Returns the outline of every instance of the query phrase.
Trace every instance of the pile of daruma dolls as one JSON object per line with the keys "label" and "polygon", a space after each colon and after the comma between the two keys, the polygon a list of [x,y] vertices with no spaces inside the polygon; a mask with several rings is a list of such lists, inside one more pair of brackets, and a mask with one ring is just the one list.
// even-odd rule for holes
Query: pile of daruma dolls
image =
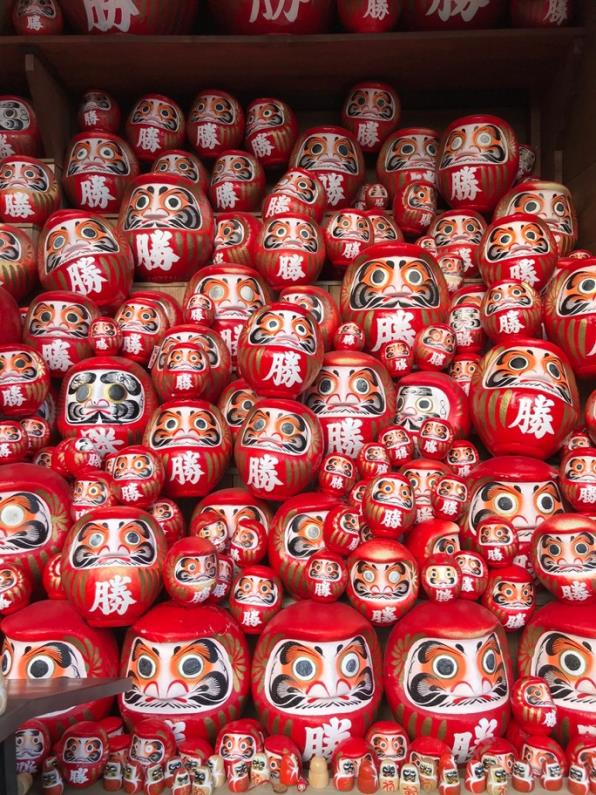
{"label": "pile of daruma dolls", "polygon": [[[534,156],[505,119],[483,114],[456,119],[443,131],[400,127],[400,102],[393,86],[368,80],[350,90],[338,124],[299,131],[292,108],[278,98],[257,98],[244,109],[232,95],[214,88],[200,91],[187,114],[169,97],[147,93],[131,108],[123,127],[116,100],[97,89],[85,95],[60,176],[42,159],[34,109],[23,97],[0,97],[0,308],[0,599],[3,675],[10,680],[130,676],[127,692],[31,720],[17,734],[17,765],[22,778],[39,774],[44,795],[102,782],[107,791],[208,795],[224,783],[234,793],[268,782],[278,794],[291,786],[411,794],[437,787],[442,795],[534,789],[596,793],[596,391],[596,258],[579,248],[572,194],[562,185],[533,176]],[[339,299],[316,280],[341,279]],[[377,181],[367,181],[365,164],[376,167]]]}

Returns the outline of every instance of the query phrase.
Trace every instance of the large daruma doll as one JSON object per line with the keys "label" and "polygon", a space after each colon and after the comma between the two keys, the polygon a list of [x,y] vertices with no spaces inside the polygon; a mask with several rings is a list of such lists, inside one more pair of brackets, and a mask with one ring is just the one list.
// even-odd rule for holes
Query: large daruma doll
{"label": "large daruma doll", "polygon": [[337,452],[355,458],[365,443],[376,440],[377,436],[391,421],[395,413],[395,389],[388,371],[378,360],[368,354],[349,351],[332,351],[324,355],[323,364],[314,382],[305,393],[304,402],[317,416],[322,426],[327,453]]}
{"label": "large daruma doll", "polygon": [[151,515],[136,507],[114,506],[89,511],[73,525],[63,548],[61,570],[62,580],[67,596],[91,626],[129,626],[149,608],[162,588],[161,571],[166,552],[166,545],[164,533]]}
{"label": "large daruma doll", "polygon": [[486,354],[472,380],[470,395],[474,423],[479,437],[493,455],[522,454],[544,459],[556,452],[567,434],[577,424],[580,403],[574,373],[563,351],[552,343],[538,339],[518,338],[508,344],[496,345]]}
{"label": "large daruma doll", "polygon": [[254,703],[261,722],[269,732],[287,734],[296,743],[306,761],[317,755],[324,755],[329,758],[341,740],[349,736],[362,736],[374,719],[382,695],[381,676],[381,652],[375,632],[369,622],[352,608],[339,602],[324,605],[303,600],[283,610],[270,621],[259,638],[252,667],[252,691]]}
{"label": "large daruma doll", "polygon": [[156,396],[149,376],[139,365],[127,359],[118,357],[97,357],[75,364],[68,372],[62,383],[57,412],[57,427],[61,435],[66,438],[81,436],[89,438],[96,446],[101,455],[117,452],[119,447],[138,443],[156,405]]}
{"label": "large daruma doll", "polygon": [[557,723],[553,730],[553,737],[564,744],[577,733],[589,735],[596,719],[596,701],[593,685],[596,674],[596,635],[593,604],[582,604],[579,600],[577,604],[550,603],[536,612],[530,620],[522,636],[519,653],[519,667],[521,676],[537,676],[546,680],[557,711]]}
{"label": "large daruma doll", "polygon": [[17,463],[0,466],[0,562],[14,564],[39,583],[41,579],[42,571],[51,556],[62,549],[70,524],[70,510],[71,498],[69,486],[60,475],[49,469],[27,463]]}
{"label": "large daruma doll", "polygon": [[413,346],[416,333],[426,326],[446,321],[449,306],[448,291],[444,277],[434,257],[428,252],[415,245],[403,243],[381,243],[367,248],[348,269],[343,281],[341,296],[341,310],[343,320],[358,323],[365,330],[367,347],[371,352],[377,354],[386,343],[401,341]]}
{"label": "large daruma doll", "polygon": [[423,736],[436,737],[449,745],[458,763],[465,763],[473,754],[476,747],[487,731],[493,736],[503,736],[508,725],[510,688],[512,683],[511,665],[505,633],[497,618],[482,606],[463,600],[456,600],[439,610],[432,602],[419,604],[394,627],[387,643],[384,668],[384,682],[387,698],[397,720],[407,728],[411,739]]}
{"label": "large daruma doll", "polygon": [[[28,680],[33,687],[35,682],[42,680],[99,678],[116,676],[118,668],[118,650],[115,640],[109,631],[90,628],[72,605],[64,600],[43,600],[30,605],[3,620],[1,626],[4,637],[2,648],[2,672],[6,679]],[[54,740],[59,738],[68,725],[84,719],[98,720],[110,713],[113,698],[102,698],[43,715],[39,718],[51,733]]]}
{"label": "large daruma doll", "polygon": [[177,740],[198,737],[213,741],[219,729],[227,723],[240,717],[250,684],[250,659],[246,641],[237,623],[226,610],[209,606],[183,607],[167,602],[154,607],[135,623],[128,632],[123,647],[121,662],[121,674],[131,678],[131,688],[119,697],[120,711],[129,728],[145,718],[158,718],[176,727]]}

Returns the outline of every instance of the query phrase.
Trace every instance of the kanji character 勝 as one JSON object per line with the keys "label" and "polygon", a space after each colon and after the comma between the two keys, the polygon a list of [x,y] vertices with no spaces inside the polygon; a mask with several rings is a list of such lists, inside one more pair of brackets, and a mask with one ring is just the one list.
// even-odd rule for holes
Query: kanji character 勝
{"label": "kanji character \u52dd", "polygon": [[129,32],[131,21],[133,17],[139,14],[139,10],[132,0],[84,0],[84,5],[87,16],[87,22],[88,30],[90,31],[96,28],[100,31],[105,32],[114,28],[122,32]]}
{"label": "kanji character \u52dd", "polygon": [[413,313],[399,309],[391,314],[384,314],[376,320],[376,342],[371,352],[377,352],[385,343],[396,341],[404,341],[409,345],[413,345],[416,333],[410,322],[415,318]]}
{"label": "kanji character \u52dd", "polygon": [[323,597],[331,596],[331,587],[329,582],[325,581],[319,581],[315,583],[315,595]]}
{"label": "kanji character \u52dd", "polygon": [[379,131],[379,123],[371,120],[358,124],[357,135],[358,142],[365,147],[374,147],[380,142]]}
{"label": "kanji character \u52dd", "polygon": [[343,175],[330,173],[328,174],[317,172],[317,175],[324,187],[326,192],[328,202],[331,206],[335,206],[341,201],[345,200],[345,194],[343,186]]}
{"label": "kanji character \u52dd", "polygon": [[51,344],[42,344],[42,356],[50,369],[65,372],[74,364],[70,357],[70,352],[68,344],[63,340],[54,340]]}
{"label": "kanji character \u52dd", "polygon": [[263,19],[270,21],[278,21],[283,14],[288,22],[295,22],[298,16],[301,4],[309,2],[309,0],[253,0],[249,22],[255,22],[261,14]]}
{"label": "kanji character \u52dd", "polygon": [[590,598],[590,592],[586,584],[586,583],[575,580],[569,585],[562,585],[561,588],[562,594],[564,598],[570,601],[577,601],[582,602]]}
{"label": "kanji character \u52dd", "polygon": [[102,284],[107,282],[107,278],[102,274],[92,257],[83,257],[67,266],[67,271],[69,275],[71,289],[75,292],[85,295],[102,290]]}
{"label": "kanji character \u52dd", "polygon": [[480,190],[480,185],[476,176],[476,167],[465,166],[452,173],[452,198],[460,201],[475,200]]}
{"label": "kanji character \u52dd", "polygon": [[267,454],[261,457],[251,457],[249,461],[249,473],[247,481],[247,485],[251,485],[258,489],[269,492],[273,491],[275,487],[282,485],[282,481],[279,479],[276,467],[278,463],[279,459],[274,456]]}
{"label": "kanji character \u52dd", "polygon": [[479,9],[485,7],[489,4],[490,0],[433,0],[432,4],[426,13],[427,17],[437,13],[440,19],[444,22],[448,21],[452,17],[460,15],[464,22],[469,22],[474,18]]}
{"label": "kanji character \u52dd", "polygon": [[344,740],[350,737],[350,731],[352,724],[350,719],[340,719],[333,717],[328,722],[314,728],[305,728],[306,738],[304,754],[306,758],[312,758],[312,756],[323,756],[329,760],[337,747]]}
{"label": "kanji character \u52dd", "polygon": [[13,192],[15,193],[5,195],[5,214],[17,219],[21,219],[25,220],[34,214],[34,211],[31,205],[30,200],[26,193],[19,191]]}
{"label": "kanji character \u52dd", "polygon": [[91,110],[84,113],[84,119],[85,125],[89,127],[98,124],[98,116],[96,110]]}
{"label": "kanji character \u52dd", "polygon": [[305,273],[302,267],[304,259],[301,255],[296,254],[292,255],[281,255],[279,261],[279,266],[277,275],[282,279],[293,282],[304,277]]}
{"label": "kanji character \u52dd", "polygon": [[77,768],[69,771],[69,775],[70,783],[77,784],[86,784],[88,781],[88,770],[85,768]]}
{"label": "kanji character \u52dd", "polygon": [[386,607],[379,610],[372,610],[372,619],[373,623],[378,624],[386,624],[395,622],[397,620],[396,609],[393,607]]}
{"label": "kanji character \u52dd", "polygon": [[218,130],[216,125],[212,123],[205,124],[199,124],[196,129],[196,145],[204,149],[211,150],[215,149],[220,143],[218,135]]}
{"label": "kanji character \u52dd", "polygon": [[110,201],[112,201],[116,198],[110,193],[105,177],[96,175],[91,175],[88,179],[84,180],[80,183],[81,191],[81,204],[93,209],[97,208],[104,209],[108,207]]}
{"label": "kanji character \u52dd", "polygon": [[183,391],[186,391],[192,389],[193,384],[191,376],[189,373],[183,373],[177,375],[176,380],[176,389]]}
{"label": "kanji character \u52dd", "polygon": [[141,353],[143,349],[141,335],[137,333],[131,333],[124,337],[122,344],[122,350],[127,353],[130,353],[134,355],[137,355]]}
{"label": "kanji character \u52dd", "polygon": [[172,248],[170,242],[173,236],[171,232],[166,230],[156,230],[149,233],[138,234],[136,237],[137,256],[141,264],[148,270],[159,269],[165,271],[170,271],[172,267],[180,258]]}
{"label": "kanji character \u52dd", "polygon": [[27,28],[34,31],[38,31],[42,29],[41,21],[41,17],[37,14],[33,14],[27,18]]}
{"label": "kanji character \u52dd", "polygon": [[15,151],[11,144],[8,141],[8,137],[4,134],[0,134],[0,158],[2,158],[13,155]]}
{"label": "kanji character \u52dd", "polygon": [[531,286],[534,286],[539,280],[535,267],[535,260],[530,258],[523,258],[509,268],[511,277],[526,282]]}
{"label": "kanji character \u52dd", "polygon": [[523,325],[520,323],[518,311],[512,309],[499,317],[499,332],[505,334],[518,334],[523,329]]}
{"label": "kanji character \u52dd", "polygon": [[251,147],[256,157],[260,158],[270,156],[274,150],[270,140],[266,133],[259,133],[251,142]]}
{"label": "kanji character \u52dd", "polygon": [[234,208],[237,204],[238,198],[232,183],[228,182],[224,182],[217,186],[215,191],[216,193],[216,201],[218,206],[222,209]]}
{"label": "kanji character \u52dd", "polygon": [[204,471],[200,465],[200,461],[199,454],[191,451],[187,451],[173,456],[171,460],[171,478],[183,485],[187,483],[194,485],[198,483]]}
{"label": "kanji character \u52dd", "polygon": [[16,407],[20,406],[24,403],[25,399],[20,386],[16,385],[13,385],[2,390],[3,405],[6,407]]}
{"label": "kanji character \u52dd", "polygon": [[538,439],[542,439],[545,435],[550,434],[554,435],[553,422],[551,411],[551,407],[554,406],[554,401],[549,399],[542,395],[535,397],[525,397],[520,399],[517,416],[513,422],[508,426],[511,428],[519,427],[520,431],[525,434],[532,434]]}
{"label": "kanji character \u52dd", "polygon": [[368,0],[367,9],[364,16],[373,19],[381,21],[389,14],[388,0]]}
{"label": "kanji character \u52dd", "polygon": [[549,4],[546,16],[546,20],[552,24],[561,25],[568,19],[568,0],[549,0]]}
{"label": "kanji character \u52dd", "polygon": [[137,145],[140,148],[154,153],[160,149],[159,132],[155,127],[141,127],[139,130]]}
{"label": "kanji character \u52dd", "polygon": [[302,376],[300,370],[300,356],[295,352],[281,352],[273,354],[271,366],[269,371],[263,380],[272,380],[276,386],[284,386],[289,388],[302,381]]}
{"label": "kanji character \u52dd", "polygon": [[242,620],[242,625],[250,627],[257,627],[261,625],[262,621],[261,615],[257,610],[251,609],[243,613]]}
{"label": "kanji character \u52dd", "polygon": [[269,202],[267,213],[268,216],[273,216],[290,211],[290,197],[282,194],[277,196],[272,196]]}
{"label": "kanji character \u52dd", "polygon": [[360,255],[361,243],[357,241],[353,242],[346,242],[344,248],[343,252],[343,256],[348,259],[353,259]]}
{"label": "kanji character \u52dd", "polygon": [[362,435],[362,429],[363,421],[358,419],[347,418],[337,422],[327,424],[328,442],[328,452],[336,452],[343,453],[349,457],[355,457],[362,447],[364,443],[364,439]]}
{"label": "kanji character \u52dd", "polygon": [[129,607],[137,603],[127,585],[131,582],[131,577],[117,575],[108,580],[96,582],[95,598],[90,611],[100,610],[106,616],[115,613],[121,616],[125,614]]}

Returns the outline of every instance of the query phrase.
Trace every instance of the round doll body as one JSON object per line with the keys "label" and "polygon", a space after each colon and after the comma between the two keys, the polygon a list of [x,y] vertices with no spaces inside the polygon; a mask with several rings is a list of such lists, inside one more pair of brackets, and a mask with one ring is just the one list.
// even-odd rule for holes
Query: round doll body
{"label": "round doll body", "polygon": [[[3,674],[6,679],[30,680],[32,684],[40,680],[50,680],[62,677],[69,679],[116,677],[118,668],[118,650],[115,640],[109,631],[90,628],[70,603],[61,600],[35,602],[17,613],[4,619],[1,625],[4,638],[2,650],[3,664]],[[113,698],[103,698],[44,715],[39,718],[49,731],[53,740],[57,740],[69,725],[81,720],[99,720],[110,712]]]}
{"label": "round doll body", "polygon": [[383,142],[398,126],[401,108],[400,100],[394,88],[389,84],[371,81],[364,81],[353,86],[347,96],[342,109],[342,124],[354,134],[363,152],[378,152]]}
{"label": "round doll body", "polygon": [[496,736],[502,735],[506,728],[509,715],[508,703],[511,684],[511,668],[504,631],[497,620],[483,607],[456,599],[439,612],[433,603],[418,605],[394,627],[389,638],[385,657],[384,678],[386,695],[398,721],[407,727],[411,738],[424,736],[441,737],[450,747],[459,763],[465,762],[471,755],[476,742],[475,727],[484,725],[483,720],[491,721]]}
{"label": "round doll body", "polygon": [[279,99],[269,97],[255,99],[248,105],[246,113],[246,123],[245,140],[248,150],[258,159],[265,169],[284,167],[287,163],[298,133],[298,126],[294,112],[288,104]]}
{"label": "round doll body", "polygon": [[52,169],[41,160],[23,155],[14,155],[3,159],[0,168],[0,220],[9,223],[24,223],[42,226],[48,216],[59,208],[60,200],[58,184]]}
{"label": "round doll body", "polygon": [[302,214],[320,223],[326,206],[326,193],[323,185],[316,175],[303,168],[290,168],[280,179],[266,197],[263,203],[262,209],[263,219],[273,218],[280,214],[289,212]]}
{"label": "round doll body", "polygon": [[102,131],[116,134],[120,126],[121,113],[118,105],[112,96],[103,91],[92,89],[83,94],[78,110],[77,117],[79,128],[85,131]]}
{"label": "round doll body", "polygon": [[500,621],[507,632],[515,631],[523,628],[527,623],[535,609],[536,605],[535,587],[532,576],[527,570],[517,564],[490,570],[487,586],[482,597],[482,604],[492,612]]}
{"label": "round doll body", "polygon": [[260,634],[268,622],[282,609],[283,591],[281,582],[272,569],[267,566],[251,565],[243,568],[237,575],[232,585],[230,596],[230,611],[246,634]]}
{"label": "round doll body", "polygon": [[[330,721],[343,720],[342,726],[354,736],[362,736],[372,721],[381,696],[380,677],[380,651],[375,633],[368,621],[351,608],[338,602],[324,606],[303,600],[285,609],[270,621],[258,641],[253,664],[253,699],[261,722],[268,731],[285,730],[298,747],[306,761],[316,753],[317,736]],[[336,735],[323,752],[329,757],[340,741]],[[291,687],[292,697],[285,697],[286,687]],[[311,619],[314,610],[318,611],[316,624]]]}
{"label": "round doll body", "polygon": [[130,628],[124,643],[121,661],[121,675],[131,677],[131,687],[119,699],[120,711],[129,727],[148,717],[157,717],[162,720],[176,721],[179,731],[178,738],[202,737],[213,741],[218,730],[230,720],[239,717],[249,689],[249,655],[244,636],[234,619],[223,609],[208,606],[183,607],[167,602],[154,607]]}
{"label": "round doll body", "polygon": [[535,676],[528,676],[518,679],[513,685],[511,698],[513,718],[522,730],[532,735],[548,735],[556,723],[557,717],[557,711],[546,680]]}
{"label": "round doll body", "polygon": [[71,529],[63,548],[61,572],[67,597],[92,626],[129,626],[152,605],[162,586],[161,574],[166,550],[164,533],[150,515],[138,508],[116,506],[92,510],[85,514]]}
{"label": "round doll body", "polygon": [[156,156],[169,149],[182,147],[185,136],[185,120],[181,109],[171,98],[158,94],[147,94],[140,98],[132,108],[126,122],[126,133],[128,140],[136,155],[140,161],[152,162]]}
{"label": "round doll body", "polygon": [[310,284],[318,277],[325,260],[325,240],[320,229],[314,220],[307,216],[291,213],[282,213],[270,220],[265,220],[260,231],[257,243],[256,267],[274,290],[294,285]]}
{"label": "round doll body", "polygon": [[381,148],[377,161],[377,176],[393,197],[398,189],[415,180],[424,180],[432,184],[436,184],[436,175],[439,140],[439,135],[434,129],[420,128],[403,128],[397,130],[388,137]]}

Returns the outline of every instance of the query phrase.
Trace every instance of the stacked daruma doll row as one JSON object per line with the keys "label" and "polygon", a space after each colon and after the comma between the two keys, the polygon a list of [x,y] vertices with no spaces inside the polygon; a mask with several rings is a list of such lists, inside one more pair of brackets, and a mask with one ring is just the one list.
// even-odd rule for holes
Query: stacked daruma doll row
{"label": "stacked daruma doll row", "polygon": [[[186,127],[168,98],[147,94],[130,113],[126,136],[114,141],[100,128],[84,131],[68,148],[64,189],[114,204],[63,211],[41,207],[37,264],[42,287],[20,313],[17,303],[33,290],[6,279],[0,293],[4,320],[0,362],[0,536],[3,672],[9,679],[128,675],[131,685],[115,706],[107,699],[44,717],[20,730],[19,769],[42,772],[48,795],[103,778],[107,789],[159,793],[169,783],[181,795],[226,784],[235,792],[269,780],[275,789],[306,786],[303,760],[323,775],[328,761],[337,790],[459,787],[457,765],[466,765],[465,786],[470,792],[495,791],[509,782],[528,792],[535,780],[555,790],[569,767],[575,793],[587,793],[594,770],[593,726],[596,397],[588,395],[596,354],[596,277],[592,253],[576,249],[578,231],[571,195],[564,186],[534,178],[511,126],[499,117],[474,115],[455,120],[443,133],[399,128],[399,101],[391,86],[366,83],[350,91],[341,126],[289,136],[274,190],[256,200],[264,220],[236,206],[214,219],[218,186],[240,180],[269,148],[215,152],[210,186],[197,156],[160,137],[162,128]],[[18,153],[1,162],[0,207],[35,206],[43,172]],[[207,90],[194,110],[220,135],[236,101],[231,95]],[[130,293],[134,274],[188,282],[181,303],[155,287]],[[254,112],[255,128],[275,149],[280,103]],[[315,283],[327,259],[342,281],[339,301]],[[112,174],[138,159],[154,169],[111,184],[105,165],[114,156]],[[16,225],[3,225],[13,273],[22,273]],[[365,184],[364,150],[378,153],[379,183]],[[106,103],[96,95],[83,123],[94,128]],[[519,652],[512,656],[506,634],[523,630]],[[141,156],[138,146],[157,139],[156,157]],[[392,720],[380,721],[383,691]],[[242,486],[225,480],[232,464]],[[376,630],[390,630],[383,649]],[[553,601],[536,609],[545,590]]]}
{"label": "stacked daruma doll row", "polygon": [[136,35],[177,34],[188,33],[197,28],[202,31],[214,23],[220,32],[245,35],[322,33],[331,30],[336,16],[344,30],[360,33],[380,33],[394,29],[399,19],[399,27],[411,30],[450,30],[500,27],[507,24],[517,27],[560,27],[570,24],[574,15],[573,2],[552,2],[541,0],[486,0],[457,4],[444,0],[301,0],[283,0],[273,3],[263,0],[211,0],[199,14],[197,0],[173,0],[166,8],[153,0],[113,0],[108,8],[78,0],[17,0],[12,7],[12,23],[16,34],[34,36],[62,33],[66,25],[75,32],[96,34],[127,33]]}

